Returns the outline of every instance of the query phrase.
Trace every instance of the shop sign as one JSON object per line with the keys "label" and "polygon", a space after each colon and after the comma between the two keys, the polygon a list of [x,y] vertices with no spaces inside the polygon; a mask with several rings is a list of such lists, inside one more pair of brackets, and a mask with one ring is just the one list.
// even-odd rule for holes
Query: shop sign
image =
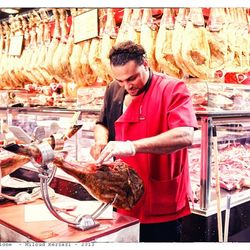
{"label": "shop sign", "polygon": [[74,38],[74,43],[76,43],[93,38],[98,36],[98,11],[97,9],[93,9],[93,10],[88,11],[77,16],[73,18]]}
{"label": "shop sign", "polygon": [[9,55],[16,56],[20,56],[22,52],[23,44],[23,37],[24,39],[23,35],[18,35],[20,36],[15,36],[11,37],[9,50],[8,53]]}

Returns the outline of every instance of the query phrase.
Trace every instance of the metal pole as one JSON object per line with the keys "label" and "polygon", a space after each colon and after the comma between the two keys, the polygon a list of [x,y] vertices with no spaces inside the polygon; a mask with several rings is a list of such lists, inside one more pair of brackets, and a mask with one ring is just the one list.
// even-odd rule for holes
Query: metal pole
{"label": "metal pole", "polygon": [[216,190],[217,208],[217,220],[218,234],[219,242],[223,242],[222,223],[221,207],[221,203],[220,184],[220,180],[219,169],[218,156],[217,137],[216,126],[213,126],[213,140],[214,158],[215,169],[216,183]]}
{"label": "metal pole", "polygon": [[228,242],[228,238],[229,226],[230,214],[230,210],[231,196],[229,195],[227,195],[227,202],[225,214],[225,218],[224,231],[224,242]]}
{"label": "metal pole", "polygon": [[207,210],[209,205],[211,192],[210,193],[211,175],[211,147],[212,143],[211,142],[212,133],[211,124],[212,122],[211,118],[206,117],[202,117],[201,122],[202,137],[201,142],[201,156],[200,177],[200,209],[205,210]]}

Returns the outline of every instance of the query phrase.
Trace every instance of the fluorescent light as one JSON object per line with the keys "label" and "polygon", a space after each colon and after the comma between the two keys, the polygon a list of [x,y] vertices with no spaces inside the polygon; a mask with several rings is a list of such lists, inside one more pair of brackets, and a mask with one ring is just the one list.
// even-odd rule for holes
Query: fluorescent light
{"label": "fluorescent light", "polygon": [[19,10],[18,9],[10,8],[1,8],[1,11],[9,14],[15,14],[19,13]]}

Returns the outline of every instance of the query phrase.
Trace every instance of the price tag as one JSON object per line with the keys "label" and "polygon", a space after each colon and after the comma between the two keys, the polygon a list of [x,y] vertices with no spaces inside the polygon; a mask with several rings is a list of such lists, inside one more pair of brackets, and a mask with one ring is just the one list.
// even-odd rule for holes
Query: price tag
{"label": "price tag", "polygon": [[98,10],[96,9],[86,12],[81,14],[73,18],[74,36],[74,43],[76,43],[93,38],[98,36]]}
{"label": "price tag", "polygon": [[10,44],[10,46],[8,54],[14,56],[20,56],[22,52],[23,44],[23,35],[18,35],[20,36],[15,36],[11,37]]}

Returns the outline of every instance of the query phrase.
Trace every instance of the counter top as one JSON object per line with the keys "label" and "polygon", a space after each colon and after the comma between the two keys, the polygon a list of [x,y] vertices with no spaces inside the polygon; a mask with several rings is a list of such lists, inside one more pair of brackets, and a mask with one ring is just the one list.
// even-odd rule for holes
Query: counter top
{"label": "counter top", "polygon": [[[139,220],[131,217],[125,216],[115,212],[113,212],[113,219],[96,219],[101,224],[97,227],[93,228],[86,231],[82,231],[69,226],[67,223],[58,220],[29,222],[25,222],[24,218],[25,208],[25,204],[17,205],[12,202],[9,202],[0,206],[0,222],[3,226],[20,234],[24,236],[33,241],[46,242],[83,242],[94,241],[99,238],[113,234],[119,231],[130,227],[134,225],[139,225]],[[52,202],[60,202],[71,201],[75,199],[64,196],[56,194],[56,198]],[[38,199],[38,200],[28,204],[32,205],[37,204],[42,204],[44,200]]]}

